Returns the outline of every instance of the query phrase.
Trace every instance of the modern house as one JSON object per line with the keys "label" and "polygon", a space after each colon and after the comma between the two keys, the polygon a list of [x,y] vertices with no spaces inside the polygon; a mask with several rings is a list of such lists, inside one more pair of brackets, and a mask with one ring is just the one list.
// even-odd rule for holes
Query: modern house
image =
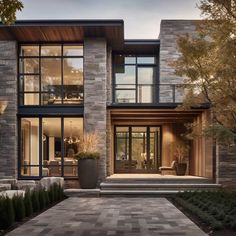
{"label": "modern house", "polygon": [[[184,79],[175,75],[175,71],[169,63],[180,55],[175,44],[177,37],[186,33],[195,34],[195,21],[185,20],[162,20],[159,38],[155,40],[124,40],[124,22],[120,20],[34,20],[31,21],[18,21],[13,25],[0,25],[0,102],[6,107],[0,116],[0,178],[39,179],[45,176],[62,176],[66,179],[77,179],[77,163],[72,156],[80,150],[80,142],[85,132],[96,131],[99,139],[99,149],[101,156],[99,163],[99,175],[100,181],[114,174],[135,174],[160,174],[159,166],[170,166],[175,159],[171,146],[185,131],[185,123],[196,122],[201,125],[210,120],[210,110],[204,107],[185,111],[175,110],[183,100],[187,88],[183,87]],[[235,147],[228,151],[215,145],[213,141],[204,137],[200,137],[189,142],[190,148],[187,160],[187,166],[186,176],[195,176],[209,179],[213,183],[219,183],[227,185],[236,184],[236,168]]]}

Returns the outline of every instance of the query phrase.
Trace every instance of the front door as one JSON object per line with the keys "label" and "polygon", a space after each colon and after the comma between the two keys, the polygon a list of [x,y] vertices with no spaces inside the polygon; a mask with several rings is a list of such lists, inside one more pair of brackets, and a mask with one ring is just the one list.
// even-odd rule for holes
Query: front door
{"label": "front door", "polygon": [[161,136],[160,127],[142,126],[115,126],[115,135],[114,139],[115,149],[115,173],[153,173],[157,172],[160,164],[160,159],[161,155],[160,148],[161,147],[160,138]]}

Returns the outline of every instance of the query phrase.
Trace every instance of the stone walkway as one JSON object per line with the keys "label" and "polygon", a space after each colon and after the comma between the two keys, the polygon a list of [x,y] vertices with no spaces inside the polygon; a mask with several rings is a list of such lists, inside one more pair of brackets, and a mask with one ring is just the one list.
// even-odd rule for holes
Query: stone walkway
{"label": "stone walkway", "polygon": [[174,206],[169,201],[164,198],[69,198],[60,203],[11,232],[8,234],[9,236],[28,235],[32,236],[39,235],[43,235],[68,236],[72,235],[85,236],[92,236],[96,235],[103,236],[138,236],[167,235],[178,236],[182,235],[197,236],[207,235]]}

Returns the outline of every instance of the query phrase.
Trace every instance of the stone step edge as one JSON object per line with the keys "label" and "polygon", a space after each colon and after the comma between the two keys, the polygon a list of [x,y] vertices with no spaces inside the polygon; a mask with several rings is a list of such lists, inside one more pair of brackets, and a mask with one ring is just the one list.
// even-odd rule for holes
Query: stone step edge
{"label": "stone step edge", "polygon": [[108,183],[104,182],[100,184],[100,187],[146,187],[144,188],[153,187],[180,187],[178,188],[185,187],[221,187],[221,184],[208,184],[200,183],[202,184],[195,183],[191,184],[191,183],[184,184],[172,183],[171,184],[165,183],[130,183]]}

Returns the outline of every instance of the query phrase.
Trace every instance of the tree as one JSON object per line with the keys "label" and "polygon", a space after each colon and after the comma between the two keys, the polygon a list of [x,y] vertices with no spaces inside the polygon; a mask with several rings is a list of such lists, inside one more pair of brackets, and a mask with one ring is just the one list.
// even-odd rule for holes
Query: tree
{"label": "tree", "polygon": [[2,23],[5,24],[13,24],[15,22],[16,18],[16,13],[19,9],[20,12],[23,8],[23,5],[21,1],[17,0],[0,0],[0,18]]}
{"label": "tree", "polygon": [[183,108],[189,108],[193,106],[199,106],[207,102],[210,106],[212,114],[212,122],[205,127],[205,134],[214,136],[221,144],[230,144],[236,140],[236,52],[236,0],[201,0],[199,7],[203,15],[204,19],[196,24],[197,36],[191,37],[187,35],[180,37],[177,42],[178,48],[182,55],[173,63],[176,70],[176,74],[187,77],[186,82],[190,84],[188,88],[189,92],[186,97],[183,103]]}

